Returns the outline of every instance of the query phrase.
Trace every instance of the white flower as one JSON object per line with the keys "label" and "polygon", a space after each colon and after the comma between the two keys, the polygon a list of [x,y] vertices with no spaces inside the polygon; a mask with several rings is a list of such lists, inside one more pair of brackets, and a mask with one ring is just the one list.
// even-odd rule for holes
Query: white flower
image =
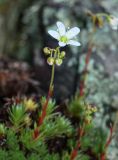
{"label": "white flower", "polygon": [[59,41],[58,44],[59,42],[59,46],[63,47],[67,45],[81,46],[79,45],[82,45],[78,42],[72,39],[80,32],[80,29],[77,27],[75,27],[67,31],[66,30],[65,25],[61,22],[57,22],[58,32],[53,30],[49,30],[48,32],[51,36]]}
{"label": "white flower", "polygon": [[111,17],[110,20],[110,24],[113,30],[117,30],[118,28],[118,18],[114,17]]}

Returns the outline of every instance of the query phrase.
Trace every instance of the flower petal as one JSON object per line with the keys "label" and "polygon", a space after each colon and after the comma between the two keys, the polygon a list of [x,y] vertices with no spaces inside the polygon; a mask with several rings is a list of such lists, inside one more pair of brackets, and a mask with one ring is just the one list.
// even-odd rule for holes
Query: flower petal
{"label": "flower petal", "polygon": [[60,35],[59,34],[59,33],[53,30],[49,30],[48,33],[54,38],[58,40],[59,40]]}
{"label": "flower petal", "polygon": [[76,36],[80,31],[81,30],[77,27],[75,27],[73,28],[68,31],[67,31],[66,35],[68,39],[70,39]]}
{"label": "flower petal", "polygon": [[76,46],[80,46],[82,45],[78,42],[74,40],[69,40],[67,44],[68,44]]}
{"label": "flower petal", "polygon": [[57,28],[58,26],[59,33],[61,36],[65,35],[66,31],[65,26],[62,22],[58,21],[57,24]]}
{"label": "flower petal", "polygon": [[59,46],[62,47],[66,46],[66,43],[59,41]]}

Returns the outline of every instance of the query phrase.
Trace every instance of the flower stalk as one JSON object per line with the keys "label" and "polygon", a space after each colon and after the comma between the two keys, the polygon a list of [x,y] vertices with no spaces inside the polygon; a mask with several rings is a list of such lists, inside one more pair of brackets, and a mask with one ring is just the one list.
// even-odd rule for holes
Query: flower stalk
{"label": "flower stalk", "polygon": [[[90,39],[88,47],[88,51],[85,58],[85,65],[83,70],[82,79],[80,80],[79,93],[79,97],[78,95],[79,98],[84,96],[85,92],[84,94],[85,82],[87,77],[88,71],[88,67],[92,53],[93,45],[94,47],[93,42],[93,37],[96,31],[96,25],[94,19],[93,17],[93,19],[93,26],[92,31],[90,37]],[[92,18],[93,16],[92,14]]]}
{"label": "flower stalk", "polygon": [[48,94],[45,102],[42,108],[42,112],[40,117],[38,118],[38,122],[37,126],[34,131],[33,135],[33,139],[35,139],[39,137],[40,133],[39,129],[41,125],[42,125],[44,120],[46,116],[46,113],[49,101],[52,96],[53,91],[54,87],[53,82],[54,84],[54,78],[55,68],[55,64],[53,64],[52,67],[51,78],[49,88]]}
{"label": "flower stalk", "polygon": [[61,22],[57,22],[57,24],[58,32],[53,30],[48,31],[49,34],[58,41],[58,45],[59,45],[56,49],[52,49],[48,47],[45,47],[44,49],[44,53],[48,56],[47,61],[48,64],[52,66],[52,70],[50,83],[49,88],[48,94],[45,102],[42,108],[42,112],[40,118],[39,116],[37,126],[34,130],[33,137],[33,139],[36,139],[40,134],[40,127],[42,124],[46,116],[46,113],[49,101],[52,96],[53,91],[54,87],[54,78],[55,68],[55,64],[59,66],[62,64],[63,60],[65,57],[65,51],[60,51],[60,47],[65,47],[63,46],[69,45],[80,46],[81,44],[73,39],[80,31],[81,30],[77,27],[75,27],[71,29],[68,31],[66,31],[65,25]]}
{"label": "flower stalk", "polygon": [[[78,98],[84,97],[85,93],[84,92],[85,86],[85,82],[87,77],[88,71],[88,67],[90,60],[92,52],[93,45],[92,40],[94,32],[95,34],[96,28],[94,21],[93,22],[93,29],[91,34],[91,38],[89,44],[88,51],[85,58],[85,65],[83,70],[82,79],[80,80],[79,93]],[[80,130],[80,134],[77,145],[73,150],[70,157],[70,160],[74,160],[77,156],[78,151],[81,145],[80,140],[80,139],[83,135],[84,131],[84,127]],[[83,127],[85,125],[84,123]]]}
{"label": "flower stalk", "polygon": [[48,95],[46,101],[43,106],[42,111],[42,113],[40,117],[39,118],[38,123],[38,127],[41,127],[39,126],[43,123],[43,119],[44,120],[46,115],[46,111],[48,106],[49,101],[52,96],[53,91],[54,87],[54,83],[53,85],[54,80],[55,66],[55,64],[53,64],[52,67],[51,79],[49,88]]}

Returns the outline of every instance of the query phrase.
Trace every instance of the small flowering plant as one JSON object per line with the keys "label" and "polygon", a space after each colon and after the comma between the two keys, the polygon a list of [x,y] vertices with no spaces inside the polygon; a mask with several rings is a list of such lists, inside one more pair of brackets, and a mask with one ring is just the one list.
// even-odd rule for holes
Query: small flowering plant
{"label": "small flowering plant", "polygon": [[47,56],[48,54],[47,63],[52,66],[52,70],[50,83],[49,88],[48,95],[45,103],[44,103],[41,115],[40,115],[37,127],[35,127],[34,136],[36,132],[36,136],[37,135],[37,131],[38,129],[42,124],[45,119],[48,106],[48,104],[53,92],[54,86],[53,82],[54,82],[55,65],[55,64],[59,66],[62,64],[64,58],[66,53],[64,52],[66,51],[60,51],[60,47],[63,47],[69,44],[71,45],[80,46],[80,43],[72,39],[80,32],[80,29],[77,27],[75,27],[66,32],[66,30],[65,25],[61,22],[57,22],[58,32],[56,31],[51,30],[47,32],[52,36],[52,37],[58,40],[58,42],[59,46],[55,49],[54,49],[47,47],[44,48],[44,52]]}
{"label": "small flowering plant", "polygon": [[[57,22],[58,31],[51,30],[47,32],[58,41],[58,45],[55,49],[47,47],[44,48],[44,53],[48,56],[47,63],[52,66],[51,78],[47,97],[42,97],[39,102],[36,103],[33,99],[29,98],[24,98],[17,101],[15,100],[12,105],[8,111],[7,115],[9,118],[9,122],[4,124],[8,125],[6,126],[2,123],[0,123],[0,159],[16,160],[39,160],[37,159],[54,160],[86,160],[94,159],[99,160],[106,160],[106,152],[109,145],[112,139],[113,129],[111,125],[110,134],[107,140],[106,134],[102,139],[101,137],[99,128],[95,128],[93,124],[93,120],[94,114],[98,109],[94,106],[84,102],[84,94],[83,90],[85,86],[86,74],[87,69],[92,49],[90,47],[86,59],[86,63],[84,71],[84,76],[82,80],[80,86],[79,95],[75,95],[73,99],[66,105],[66,109],[64,110],[65,116],[58,110],[60,106],[56,106],[56,102],[51,99],[53,94],[54,86],[54,81],[55,65],[61,66],[66,54],[64,50],[59,48],[63,47],[67,45],[80,46],[80,43],[73,38],[78,35],[80,31],[79,27],[75,27],[67,31],[65,25],[61,22]],[[102,20],[97,17],[94,17],[94,23],[97,22],[101,28]],[[95,132],[99,132],[98,136],[95,136],[98,134]],[[92,47],[92,45],[89,46]]]}

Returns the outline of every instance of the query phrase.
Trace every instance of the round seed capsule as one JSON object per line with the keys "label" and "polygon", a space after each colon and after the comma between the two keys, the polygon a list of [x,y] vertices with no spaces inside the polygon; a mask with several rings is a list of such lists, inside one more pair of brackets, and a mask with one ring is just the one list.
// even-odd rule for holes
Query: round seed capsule
{"label": "round seed capsule", "polygon": [[53,65],[54,63],[54,58],[53,57],[49,57],[47,60],[47,62],[49,65]]}
{"label": "round seed capsule", "polygon": [[56,63],[59,67],[62,63],[62,59],[58,58],[57,60],[56,58]]}

